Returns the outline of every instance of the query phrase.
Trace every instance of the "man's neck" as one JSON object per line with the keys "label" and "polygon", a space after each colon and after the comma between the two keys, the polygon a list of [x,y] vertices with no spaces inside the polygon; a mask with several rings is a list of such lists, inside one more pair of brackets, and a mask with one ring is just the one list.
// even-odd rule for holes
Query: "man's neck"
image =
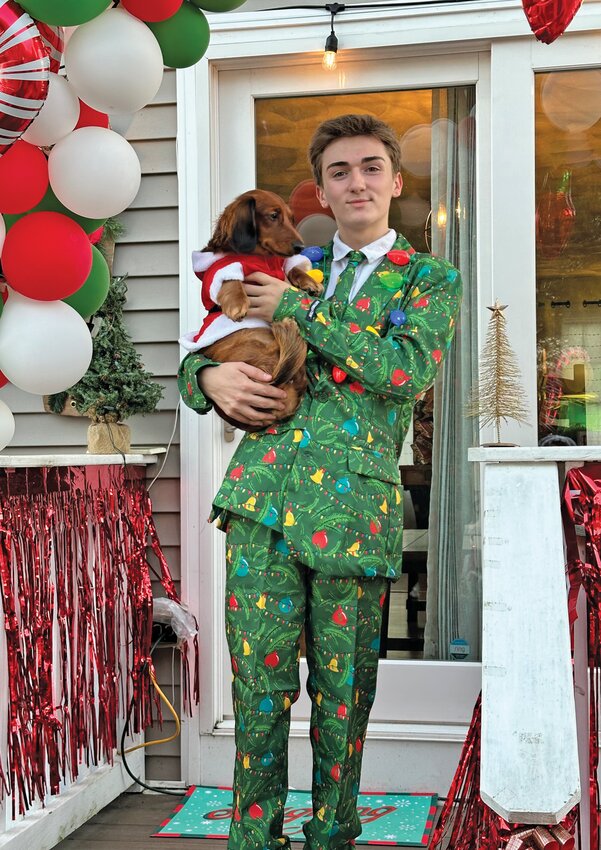
{"label": "man's neck", "polygon": [[353,250],[360,250],[366,246],[387,235],[390,229],[387,225],[384,230],[378,229],[357,232],[339,229],[339,237],[343,243]]}

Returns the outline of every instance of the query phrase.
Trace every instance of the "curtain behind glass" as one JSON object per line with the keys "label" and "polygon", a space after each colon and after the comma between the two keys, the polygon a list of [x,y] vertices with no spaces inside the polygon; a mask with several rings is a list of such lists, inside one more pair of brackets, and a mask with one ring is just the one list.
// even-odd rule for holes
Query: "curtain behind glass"
{"label": "curtain behind glass", "polygon": [[467,449],[478,444],[477,421],[464,415],[466,401],[477,372],[475,166],[475,126],[474,117],[475,91],[473,87],[433,90],[432,159],[432,253],[449,259],[461,271],[464,288],[462,309],[454,342],[434,388],[434,427],[428,545],[426,623],[424,639],[424,658],[447,659],[452,658],[451,641],[459,639],[467,642],[470,653],[461,660],[479,661],[481,638],[481,579],[477,498],[478,466],[467,462]]}

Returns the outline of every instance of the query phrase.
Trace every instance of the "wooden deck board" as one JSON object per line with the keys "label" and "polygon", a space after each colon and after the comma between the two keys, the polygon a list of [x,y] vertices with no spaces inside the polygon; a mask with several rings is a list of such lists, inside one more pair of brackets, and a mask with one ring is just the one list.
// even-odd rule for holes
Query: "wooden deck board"
{"label": "wooden deck board", "polygon": [[[122,795],[102,810],[93,818],[56,846],[53,850],[226,850],[226,840],[156,838],[150,836],[171,813],[179,801],[177,797],[150,793],[127,793]],[[295,841],[292,845],[292,850],[302,850],[302,844]],[[396,850],[392,847],[388,850]]]}
{"label": "wooden deck board", "polygon": [[[226,850],[226,840],[156,838],[150,836],[171,813],[179,801],[178,797],[159,794],[125,793],[102,810],[93,818],[56,846],[53,850]],[[293,850],[300,850],[302,844],[294,843]]]}

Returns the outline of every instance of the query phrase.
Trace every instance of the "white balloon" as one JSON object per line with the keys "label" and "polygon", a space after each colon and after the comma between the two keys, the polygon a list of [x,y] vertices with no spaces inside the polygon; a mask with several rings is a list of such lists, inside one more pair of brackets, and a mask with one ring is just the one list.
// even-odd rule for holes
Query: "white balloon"
{"label": "white balloon", "polygon": [[6,233],[6,227],[4,219],[2,215],[0,215],[0,255],[1,255],[5,239]]}
{"label": "white balloon", "polygon": [[67,76],[80,97],[85,103],[102,112],[128,113],[139,110],[153,99],[161,84],[163,73],[163,58],[157,39],[145,24],[121,8],[111,8],[90,21],[79,26],[71,37],[65,50],[65,64]]}
{"label": "white balloon", "polygon": [[49,175],[51,187],[59,200],[72,212],[85,217],[98,219],[117,215],[131,204],[138,192],[141,181],[141,166],[133,147],[116,132],[100,127],[83,127],[74,131],[54,146],[49,157]]}
{"label": "white balloon", "polygon": [[326,244],[332,239],[337,229],[336,223],[334,219],[324,214],[317,213],[306,216],[299,224],[297,228],[307,246]]}
{"label": "white balloon", "polygon": [[39,146],[50,146],[72,132],[79,118],[80,108],[78,97],[68,81],[63,77],[50,72],[48,96],[38,115],[25,132],[22,137],[28,143]]}
{"label": "white balloon", "polygon": [[44,302],[27,298],[11,289],[0,320],[0,369],[12,384],[25,391],[41,395],[56,393],[67,389],[79,381],[87,371],[92,357],[92,341],[86,322],[73,308],[61,301]]}
{"label": "white balloon", "polygon": [[0,450],[2,450],[11,442],[15,432],[15,420],[12,412],[5,402],[0,399]]}

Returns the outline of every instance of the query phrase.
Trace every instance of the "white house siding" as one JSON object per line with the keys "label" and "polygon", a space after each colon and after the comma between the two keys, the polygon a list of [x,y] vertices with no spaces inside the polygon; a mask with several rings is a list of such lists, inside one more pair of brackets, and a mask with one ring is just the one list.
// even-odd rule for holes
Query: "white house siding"
{"label": "white house siding", "polygon": [[[178,213],[177,207],[175,71],[166,71],[162,85],[153,103],[136,115],[127,133],[141,161],[143,174],[141,189],[131,208],[119,216],[126,230],[115,250],[114,274],[129,273],[125,321],[145,366],[166,389],[155,414],[130,418],[133,446],[167,446],[172,432],[178,397],[176,375],[179,358],[178,335]],[[16,421],[15,439],[5,453],[58,452],[80,451],[85,446],[88,419],[53,415],[44,412],[41,398],[7,386],[0,391],[0,397],[12,408]],[[178,588],[180,575],[179,462],[179,436],[177,432],[164,469],[151,491],[157,528],[166,557]],[[154,779],[180,779],[179,746],[175,743],[148,750],[147,777]],[[168,695],[173,695],[171,651],[164,649],[158,655],[159,681]],[[166,721],[163,730],[151,730],[149,737],[164,737],[172,733],[172,724]],[[155,594],[161,594],[161,585],[155,582]],[[154,472],[151,466],[148,473],[152,478],[158,470],[158,463]],[[175,690],[176,706],[180,694]]]}

